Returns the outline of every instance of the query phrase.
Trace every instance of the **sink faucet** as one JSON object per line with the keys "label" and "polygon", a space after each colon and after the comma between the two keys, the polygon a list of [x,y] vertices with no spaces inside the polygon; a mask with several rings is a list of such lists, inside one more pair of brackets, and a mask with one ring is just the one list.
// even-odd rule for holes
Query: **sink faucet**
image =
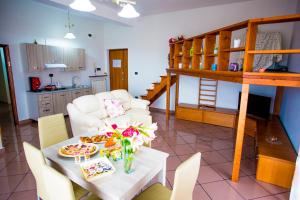
{"label": "sink faucet", "polygon": [[79,83],[80,81],[80,77],[78,76],[73,76],[72,79],[72,87],[78,87],[79,85],[78,81]]}

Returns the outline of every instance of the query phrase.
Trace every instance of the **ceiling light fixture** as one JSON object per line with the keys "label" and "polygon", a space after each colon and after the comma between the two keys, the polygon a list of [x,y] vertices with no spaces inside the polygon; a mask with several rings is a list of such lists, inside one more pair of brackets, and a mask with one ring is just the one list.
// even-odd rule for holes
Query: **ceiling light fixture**
{"label": "ceiling light fixture", "polygon": [[73,9],[85,12],[91,12],[97,9],[96,8],[90,1],[91,0],[74,0],[73,3],[72,2],[69,6]]}
{"label": "ceiling light fixture", "polygon": [[70,19],[69,8],[68,11],[68,24],[64,26],[69,29],[68,30],[68,31],[64,37],[66,39],[74,39],[77,37],[71,32],[71,28],[75,26],[75,25],[70,23]]}
{"label": "ceiling light fixture", "polygon": [[121,7],[122,7],[122,9],[118,14],[118,16],[125,18],[135,18],[140,16],[140,15],[135,9],[133,5],[136,5],[136,2],[129,0],[112,0]]}

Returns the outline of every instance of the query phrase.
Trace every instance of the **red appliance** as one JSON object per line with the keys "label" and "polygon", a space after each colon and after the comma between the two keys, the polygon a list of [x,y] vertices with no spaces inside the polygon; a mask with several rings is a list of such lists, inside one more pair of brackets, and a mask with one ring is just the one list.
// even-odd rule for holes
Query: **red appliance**
{"label": "red appliance", "polygon": [[30,86],[30,90],[33,91],[38,91],[40,90],[41,82],[39,77],[29,77]]}

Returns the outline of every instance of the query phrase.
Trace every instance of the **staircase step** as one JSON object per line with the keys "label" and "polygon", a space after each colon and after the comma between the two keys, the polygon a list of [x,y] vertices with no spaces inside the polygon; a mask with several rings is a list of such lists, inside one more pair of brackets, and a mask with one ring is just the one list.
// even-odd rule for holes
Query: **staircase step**
{"label": "staircase step", "polygon": [[154,90],[155,89],[147,89],[148,92],[150,92]]}

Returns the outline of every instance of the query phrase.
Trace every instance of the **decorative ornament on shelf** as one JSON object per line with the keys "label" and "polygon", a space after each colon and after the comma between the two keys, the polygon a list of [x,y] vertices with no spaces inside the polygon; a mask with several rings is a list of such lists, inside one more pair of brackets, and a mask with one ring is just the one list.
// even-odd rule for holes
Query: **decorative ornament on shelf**
{"label": "decorative ornament on shelf", "polygon": [[86,12],[91,12],[97,9],[96,8],[90,1],[91,0],[74,0],[73,3],[72,3],[69,5],[72,9],[81,11]]}
{"label": "decorative ornament on shelf", "polygon": [[122,9],[118,14],[118,16],[125,18],[135,18],[140,16],[140,15],[135,9],[133,5],[136,5],[136,3],[135,1],[127,0],[112,0],[113,2],[114,3],[115,3],[121,7],[122,7]]}
{"label": "decorative ornament on shelf", "polygon": [[156,137],[154,132],[157,130],[157,125],[158,124],[154,123],[149,126],[146,126],[141,123],[131,123],[126,125],[123,127],[119,126],[116,124],[110,124],[112,125],[107,124],[103,130],[100,130],[100,132],[105,134],[109,138],[106,143],[104,147],[110,148],[110,153],[100,152],[100,154],[112,157],[113,160],[119,160],[119,156],[115,156],[111,153],[114,149],[118,149],[122,148],[122,153],[124,168],[125,173],[131,173],[133,170],[134,153],[143,145],[149,146],[152,140]]}
{"label": "decorative ornament on shelf", "polygon": [[68,10],[68,23],[64,26],[69,29],[68,30],[68,31],[64,37],[66,39],[74,39],[77,37],[71,32],[71,28],[75,26],[73,23],[72,25],[70,21],[70,17],[69,8]]}

